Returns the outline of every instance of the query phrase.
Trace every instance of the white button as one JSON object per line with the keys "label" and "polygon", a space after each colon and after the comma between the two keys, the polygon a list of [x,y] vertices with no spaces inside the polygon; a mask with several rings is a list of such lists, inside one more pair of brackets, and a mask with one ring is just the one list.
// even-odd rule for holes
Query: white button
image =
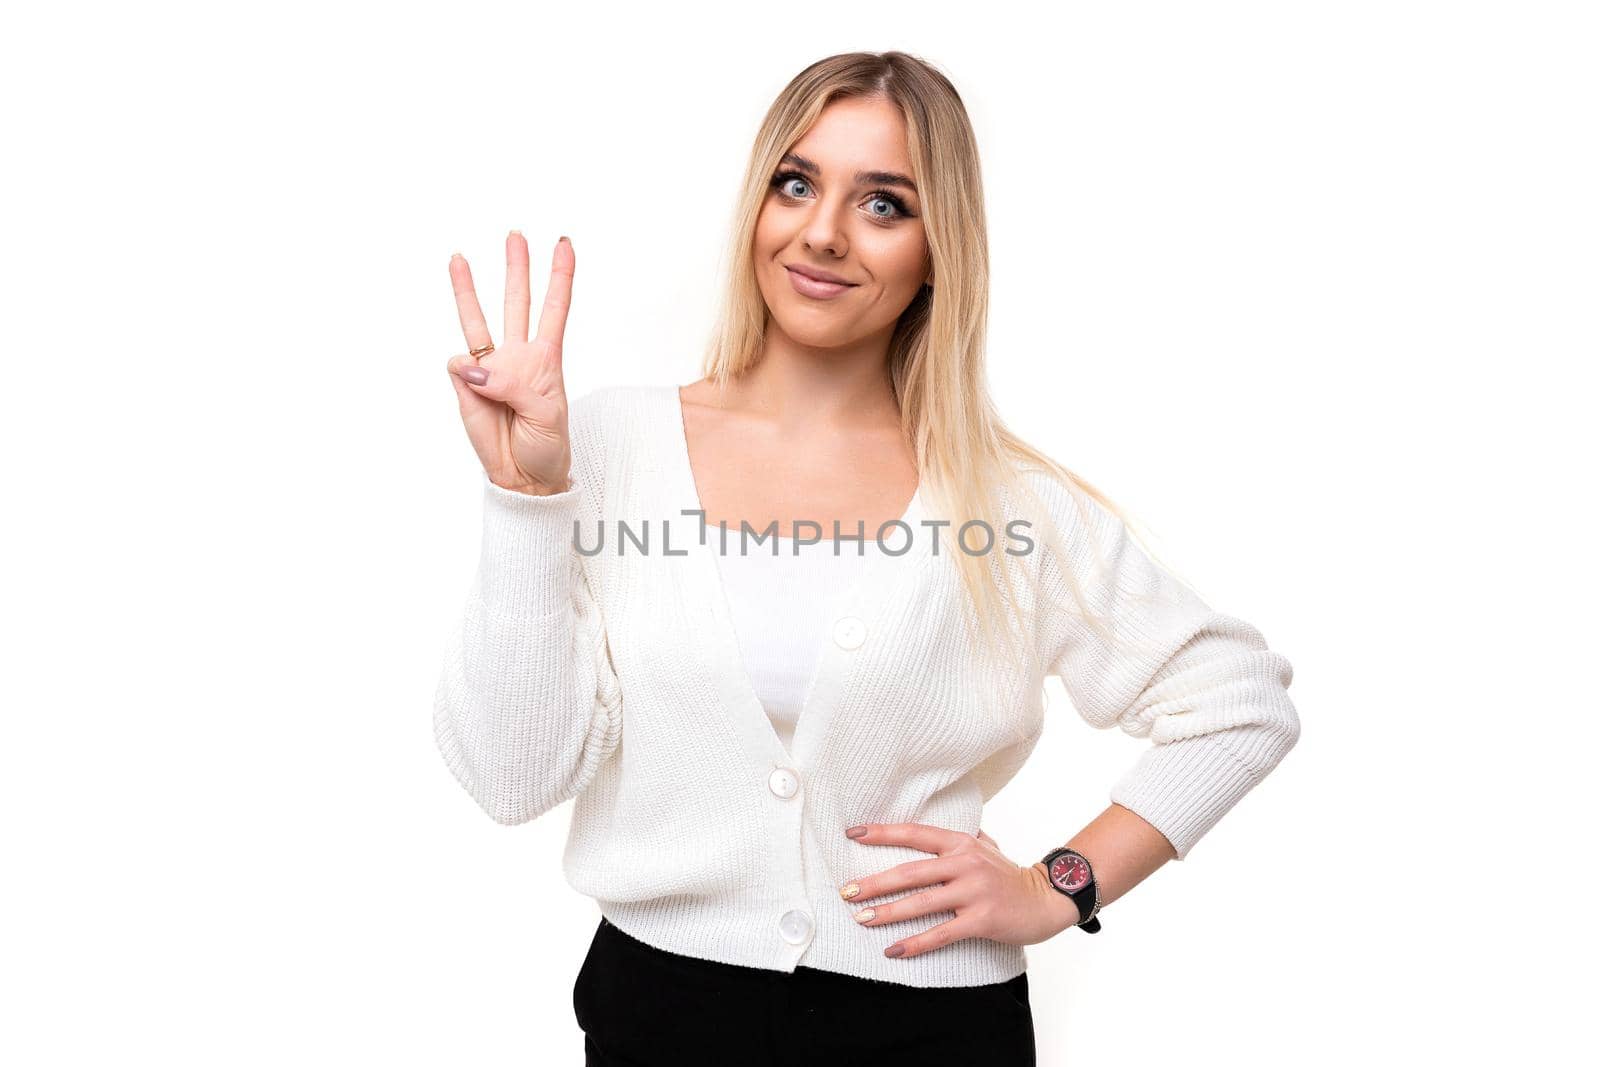
{"label": "white button", "polygon": [[836,644],[846,650],[858,648],[865,641],[866,629],[864,622],[860,618],[853,616],[846,616],[837,620],[834,626],[833,636]]}
{"label": "white button", "polygon": [[797,945],[805,942],[810,935],[812,927],[811,917],[804,911],[796,909],[786,912],[780,920],[779,927],[781,935],[788,943]]}
{"label": "white button", "polygon": [[780,767],[772,772],[769,778],[769,786],[772,792],[782,798],[791,798],[797,793],[799,786],[799,779],[796,773],[787,768]]}

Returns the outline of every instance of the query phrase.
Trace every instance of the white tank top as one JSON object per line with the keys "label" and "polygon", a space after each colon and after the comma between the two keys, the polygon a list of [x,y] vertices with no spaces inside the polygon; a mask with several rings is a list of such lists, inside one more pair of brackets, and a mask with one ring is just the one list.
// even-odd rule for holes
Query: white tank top
{"label": "white tank top", "polygon": [[[853,586],[870,558],[856,541],[843,541],[836,556],[833,539],[795,545],[793,538],[778,537],[775,557],[772,537],[759,544],[747,538],[741,555],[739,538],[734,534],[715,556],[747,675],[787,752],[792,751],[791,742],[818,661],[836,614],[832,604]],[[866,552],[878,551],[869,541]]]}

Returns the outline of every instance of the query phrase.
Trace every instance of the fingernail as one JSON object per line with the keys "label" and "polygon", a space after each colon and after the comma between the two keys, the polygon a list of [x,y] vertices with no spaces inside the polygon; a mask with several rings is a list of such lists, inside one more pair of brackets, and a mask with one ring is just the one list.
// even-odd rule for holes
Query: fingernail
{"label": "fingernail", "polygon": [[906,948],[902,945],[895,945],[885,950],[885,955],[889,957],[898,957],[904,954]]}
{"label": "fingernail", "polygon": [[459,258],[463,258],[462,254],[458,251],[452,254],[451,259],[452,260]]}
{"label": "fingernail", "polygon": [[855,914],[854,918],[859,923],[865,923],[871,921],[875,915],[875,909],[871,908],[866,908]]}
{"label": "fingernail", "polygon": [[520,229],[513,229],[509,231],[511,235],[522,236]]}
{"label": "fingernail", "polygon": [[570,244],[570,239],[564,235],[559,238],[559,242],[566,242]]}
{"label": "fingernail", "polygon": [[842,898],[847,899],[851,899],[860,894],[860,886],[856,883],[852,882],[843,887],[840,891]]}
{"label": "fingernail", "polygon": [[845,832],[847,837],[852,838],[859,838],[863,836],[867,833],[867,826],[863,825],[859,825],[848,829]]}
{"label": "fingernail", "polygon": [[460,373],[463,378],[473,384],[478,385],[484,384],[489,377],[489,373],[486,369],[479,367],[464,368]]}

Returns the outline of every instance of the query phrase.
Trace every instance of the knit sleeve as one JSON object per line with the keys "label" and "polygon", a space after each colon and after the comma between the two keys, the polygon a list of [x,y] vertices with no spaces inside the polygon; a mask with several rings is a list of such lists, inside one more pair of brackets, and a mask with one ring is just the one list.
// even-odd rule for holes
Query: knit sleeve
{"label": "knit sleeve", "polygon": [[1130,736],[1149,739],[1150,745],[1110,790],[1110,800],[1139,814],[1167,837],[1179,859],[1281,761],[1299,738],[1299,718],[1287,693],[1293,670],[1285,656],[1270,649],[1260,631],[1244,620],[1216,611],[1142,550],[1120,518],[1091,498],[1076,492],[1057,514],[1066,539],[1067,560],[1091,611],[1111,634],[1110,639],[1089,626],[1066,587],[1065,568],[1047,554],[1043,574],[1052,602],[1049,631],[1051,672],[1060,677],[1079,714],[1095,728],[1119,727]]}
{"label": "knit sleeve", "polygon": [[509,491],[484,478],[482,541],[478,569],[462,617],[449,642],[433,708],[436,744],[451,772],[482,809],[496,821],[511,826],[530,821],[582,791],[619,744],[622,728],[621,691],[610,659],[600,610],[574,542],[574,523],[595,497],[594,476],[575,462],[567,491],[541,497]]}

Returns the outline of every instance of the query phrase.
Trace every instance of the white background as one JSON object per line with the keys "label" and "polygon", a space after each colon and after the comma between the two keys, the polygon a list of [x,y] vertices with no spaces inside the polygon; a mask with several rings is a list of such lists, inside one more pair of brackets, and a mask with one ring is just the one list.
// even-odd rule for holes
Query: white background
{"label": "white background", "polygon": [[[475,568],[481,482],[444,368],[462,344],[445,268],[452,251],[468,256],[497,337],[505,231],[529,235],[536,274],[559,234],[573,237],[578,267],[565,361],[568,390],[695,380],[732,199],[759,117],[786,81],[814,59],[847,50],[903,48],[940,65],[963,93],[981,142],[994,274],[990,377],[1009,424],[1128,506],[1213,606],[1251,621],[1294,663],[1300,744],[1200,845],[1108,909],[1099,936],[1072,932],[1027,950],[1041,1064],[1399,1063],[1432,1051],[1454,1063],[1575,1062],[1593,1052],[1577,1018],[1592,991],[1596,589],[1591,369],[1597,346],[1597,31],[1590,4],[1382,3],[657,5],[565,11],[560,5],[30,5],[8,14],[0,58],[4,86],[5,624],[3,1059],[11,1063],[581,1063],[570,992],[599,913],[559,872],[570,804],[515,830],[492,824],[454,782],[434,749],[430,707],[443,649]],[[1050,726],[1029,765],[989,809],[984,826],[1019,863],[1031,863],[1094,816],[1143,742],[1087,728],[1053,682]]]}

